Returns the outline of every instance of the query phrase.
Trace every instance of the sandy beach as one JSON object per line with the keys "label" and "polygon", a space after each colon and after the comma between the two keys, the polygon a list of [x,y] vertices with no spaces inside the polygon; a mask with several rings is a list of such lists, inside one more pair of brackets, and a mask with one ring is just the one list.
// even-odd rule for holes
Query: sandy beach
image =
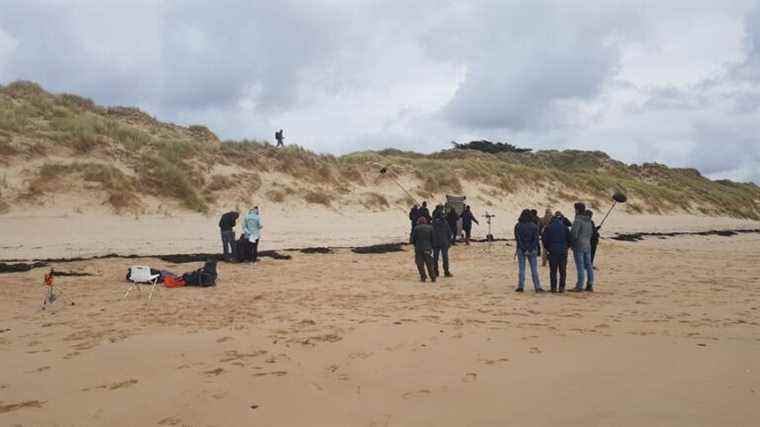
{"label": "sandy beach", "polygon": [[[76,305],[57,304],[41,312],[43,269],[0,276],[0,353],[4,366],[0,380],[0,424],[12,426],[175,425],[179,426],[290,425],[334,426],[485,425],[545,426],[754,425],[760,414],[760,266],[760,234],[729,237],[682,237],[629,243],[603,239],[599,252],[597,293],[577,295],[514,294],[517,270],[511,245],[482,243],[452,248],[452,278],[426,285],[418,282],[409,246],[402,252],[362,255],[341,248],[329,254],[306,254],[288,250],[291,260],[264,259],[256,265],[220,264],[217,288],[160,289],[148,305],[145,292],[121,299],[127,285],[123,278],[129,265],[143,264],[180,273],[200,267],[198,263],[173,265],[154,259],[106,259],[55,265],[62,270],[93,273],[90,277],[58,277],[58,285]],[[625,225],[631,232],[662,228],[685,229],[698,220],[678,225],[677,219],[643,217]],[[738,224],[733,220],[705,221],[705,229]],[[27,256],[25,250],[3,249],[8,258]],[[542,279],[546,286],[549,272],[542,268]]]}

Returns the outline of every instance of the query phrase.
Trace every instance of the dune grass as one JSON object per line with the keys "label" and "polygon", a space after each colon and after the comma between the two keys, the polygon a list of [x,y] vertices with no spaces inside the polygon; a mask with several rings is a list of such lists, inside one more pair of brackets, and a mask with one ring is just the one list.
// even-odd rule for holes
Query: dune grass
{"label": "dune grass", "polygon": [[[41,168],[25,195],[31,197],[37,192],[45,193],[56,174],[74,175],[87,182],[95,183],[110,194],[108,203],[119,209],[136,204],[141,193],[174,199],[187,209],[206,213],[221,193],[237,188],[248,197],[260,189],[264,172],[281,174],[296,182],[299,190],[272,189],[264,196],[279,204],[296,193],[308,203],[334,207],[354,189],[382,182],[390,178],[379,175],[379,168],[386,167],[392,177],[415,181],[409,190],[425,198],[464,193],[466,183],[475,184],[486,193],[502,198],[521,191],[545,189],[553,200],[571,201],[579,199],[592,203],[607,202],[614,191],[623,191],[629,196],[628,211],[634,213],[661,213],[682,211],[708,215],[723,215],[760,220],[760,188],[753,184],[709,180],[692,169],[676,169],[657,164],[629,165],[613,160],[603,153],[578,151],[499,152],[491,154],[470,150],[446,150],[428,155],[394,149],[358,152],[338,157],[315,153],[295,145],[278,148],[263,140],[221,141],[203,125],[179,126],[161,122],[134,107],[98,107],[92,100],[71,94],[51,95],[35,83],[22,81],[0,86],[0,159],[39,158],[65,150],[82,161],[66,165],[48,165]],[[392,202],[375,197],[363,189],[363,203],[383,209],[393,204],[408,203],[407,196]],[[235,167],[249,175],[226,178],[213,172],[215,165]],[[116,160],[133,171],[133,177],[97,165]]]}

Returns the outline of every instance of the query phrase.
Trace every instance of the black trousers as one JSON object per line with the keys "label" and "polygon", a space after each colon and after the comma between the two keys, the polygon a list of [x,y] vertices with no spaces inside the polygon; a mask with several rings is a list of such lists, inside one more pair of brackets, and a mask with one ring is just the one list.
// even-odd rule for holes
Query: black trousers
{"label": "black trousers", "polygon": [[259,239],[256,239],[256,241],[252,243],[250,243],[250,248],[251,252],[250,257],[251,262],[257,262],[258,252]]}
{"label": "black trousers", "polygon": [[567,273],[567,265],[568,255],[567,251],[561,251],[557,252],[549,252],[550,278],[550,282],[551,290],[557,290],[557,276],[559,272],[559,290],[562,291],[565,289]]}
{"label": "black trousers", "polygon": [[449,227],[451,231],[451,241],[452,245],[456,244],[457,232],[457,224],[456,222],[454,223],[449,223]]}
{"label": "black trousers", "polygon": [[594,265],[594,261],[596,252],[597,251],[598,241],[592,241],[591,244],[591,262],[592,266]]}
{"label": "black trousers", "polygon": [[[419,273],[422,280],[426,279],[428,274],[433,281],[437,277],[433,266],[432,251],[428,250],[421,251],[419,250],[415,250],[415,262]],[[426,268],[427,270],[427,276],[426,273]]]}

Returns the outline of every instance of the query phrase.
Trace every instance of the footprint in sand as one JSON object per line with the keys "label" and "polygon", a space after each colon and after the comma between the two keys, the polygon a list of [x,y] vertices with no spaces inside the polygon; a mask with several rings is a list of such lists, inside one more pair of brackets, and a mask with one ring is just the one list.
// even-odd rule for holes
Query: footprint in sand
{"label": "footprint in sand", "polygon": [[225,369],[221,368],[217,368],[215,369],[202,372],[208,376],[217,376],[223,373]]}
{"label": "footprint in sand", "polygon": [[10,412],[24,408],[40,408],[48,402],[46,401],[31,400],[33,401],[27,401],[16,403],[6,404],[0,403],[0,414]]}
{"label": "footprint in sand", "polygon": [[542,350],[538,347],[531,347],[529,350],[530,353],[533,354],[541,354],[542,352]]}
{"label": "footprint in sand", "polygon": [[424,397],[429,395],[433,392],[427,389],[421,389],[421,390],[410,392],[404,393],[402,396],[403,399],[408,399],[413,398]]}
{"label": "footprint in sand", "polygon": [[287,371],[271,371],[273,372],[254,373],[253,376],[256,377],[260,377],[272,375],[273,376],[282,376],[287,375]]}
{"label": "footprint in sand", "polygon": [[168,417],[163,419],[158,422],[159,425],[169,425],[171,426],[178,425],[183,422],[182,421],[182,420],[176,417]]}
{"label": "footprint in sand", "polygon": [[463,382],[468,383],[477,381],[477,373],[469,372],[471,373],[466,373],[463,379]]}
{"label": "footprint in sand", "polygon": [[64,360],[68,360],[80,354],[79,352],[75,351],[74,352],[70,352],[66,354],[63,358]]}
{"label": "footprint in sand", "polygon": [[483,363],[487,365],[493,365],[502,363],[509,362],[510,359],[506,358],[501,358],[497,359],[485,359],[479,360]]}
{"label": "footprint in sand", "polygon": [[45,366],[34,370],[24,372],[28,374],[34,373],[37,373],[45,371],[51,369],[51,367],[49,366]]}
{"label": "footprint in sand", "polygon": [[81,390],[86,392],[90,391],[94,388],[95,389],[101,389],[114,390],[131,387],[133,385],[138,383],[139,381],[135,379],[131,379],[119,382],[108,385],[102,385],[90,388],[85,388]]}

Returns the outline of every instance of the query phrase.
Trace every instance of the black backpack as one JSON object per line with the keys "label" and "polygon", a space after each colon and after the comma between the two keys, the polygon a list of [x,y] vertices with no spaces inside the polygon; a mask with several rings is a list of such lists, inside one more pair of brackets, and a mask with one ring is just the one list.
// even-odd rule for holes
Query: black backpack
{"label": "black backpack", "polygon": [[183,274],[182,278],[186,281],[186,286],[192,286],[207,287],[216,286],[217,272],[217,260],[210,260],[205,263],[203,267],[193,272]]}

